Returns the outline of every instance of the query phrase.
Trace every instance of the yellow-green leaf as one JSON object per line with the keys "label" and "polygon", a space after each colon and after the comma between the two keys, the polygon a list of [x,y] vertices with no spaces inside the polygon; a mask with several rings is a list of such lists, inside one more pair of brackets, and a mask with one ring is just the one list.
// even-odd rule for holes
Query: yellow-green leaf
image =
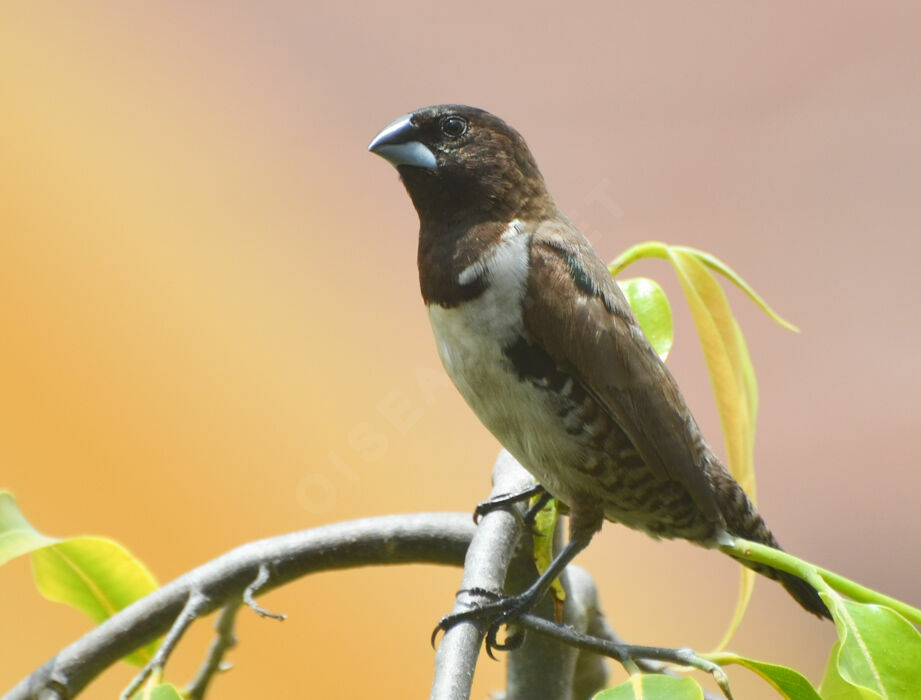
{"label": "yellow-green leaf", "polygon": [[182,700],[182,695],[178,689],[172,684],[166,683],[154,687],[150,695],[150,700]]}
{"label": "yellow-green leaf", "polygon": [[734,612],[721,639],[713,651],[721,651],[727,647],[742,621],[753,592],[756,578],[755,572],[745,567],[740,567],[739,572],[740,576],[739,591]]}
{"label": "yellow-green leaf", "polygon": [[[30,524],[19,509],[14,497],[6,490],[0,493],[0,565],[21,554],[30,553],[34,578],[39,592],[49,600],[65,603],[87,614],[94,622],[99,623],[133,602],[157,589],[157,582],[145,566],[120,545],[110,540],[96,537],[54,538],[43,535]],[[156,643],[152,643],[126,658],[130,662],[141,666],[150,659],[156,648]]]}
{"label": "yellow-green leaf", "polygon": [[695,257],[708,267],[720,273],[741,289],[745,293],[773,320],[791,331],[798,332],[798,328],[783,318],[770,307],[763,298],[728,265],[714,256],[704,251],[686,246],[673,246],[657,241],[651,241],[634,245],[615,259],[609,266],[612,275],[616,275],[630,264],[642,258],[657,258],[668,259],[670,251],[681,251]]}
{"label": "yellow-green leaf", "polygon": [[644,258],[658,258],[667,259],[670,246],[660,242],[652,241],[638,244],[631,247],[625,251],[608,265],[611,274],[615,276],[629,265],[638,260]]}
{"label": "yellow-green leaf", "polygon": [[58,540],[41,534],[27,521],[19,509],[14,496],[10,491],[0,491],[0,566],[17,557],[57,542]]}
{"label": "yellow-green leaf", "polygon": [[827,662],[824,677],[820,687],[821,696],[823,700],[883,700],[879,694],[866,688],[852,685],[842,678],[837,667],[840,642],[836,642],[833,646]]}
{"label": "yellow-green leaf", "polygon": [[682,246],[674,246],[673,249],[690,254],[707,266],[723,275],[748,295],[772,320],[791,331],[799,332],[798,328],[775,312],[760,295],[755,292],[733,269],[714,256],[698,249]]}
{"label": "yellow-green leaf", "polygon": [[67,604],[84,612],[97,623],[106,619],[119,610],[155,590],[157,586],[155,579],[145,567],[118,543],[104,538],[83,536],[61,541],[33,553],[33,569],[36,583],[41,593],[50,600]]}
{"label": "yellow-green leaf", "polygon": [[[532,528],[534,540],[534,553],[535,565],[540,573],[546,570],[553,559],[553,544],[559,513],[558,502],[554,499],[550,499],[540,511],[535,516]],[[554,597],[559,603],[563,603],[566,598],[565,590],[559,580],[555,579],[551,586]],[[540,496],[533,496],[530,502],[531,507],[535,506]]]}
{"label": "yellow-green leaf", "polygon": [[[724,292],[710,271],[718,272],[740,288],[773,319],[785,327],[796,330],[794,326],[783,319],[730,267],[712,255],[693,248],[669,245],[654,241],[632,246],[609,265],[610,274],[616,274],[640,258],[651,257],[666,259],[672,264],[677,274],[696,325],[715,396],[721,423],[730,471],[754,501],[755,490],[753,455],[758,398],[758,390],[754,371],[743,335],[731,311]],[[743,569],[738,601],[732,620],[718,648],[724,648],[740,623],[751,595],[755,579],[751,571]]]}
{"label": "yellow-green leaf", "polygon": [[760,676],[778,691],[782,697],[788,700],[823,700],[808,680],[796,670],[785,666],[767,663],[729,653],[708,656],[709,660],[720,665],[738,664],[748,668]]}
{"label": "yellow-green leaf", "polygon": [[[83,536],[61,541],[32,553],[33,572],[37,587],[44,597],[50,600],[66,604],[85,613],[98,624],[120,610],[157,589],[156,580],[143,564],[116,542],[104,538]],[[138,666],[150,660],[158,645],[153,642],[131,654],[126,660]]]}
{"label": "yellow-green leaf", "polygon": [[[669,256],[677,272],[697,328],[705,360],[708,368],[722,426],[730,470],[754,501],[755,495],[753,448],[755,426],[751,408],[757,396],[752,397],[750,389],[754,375],[745,344],[721,287],[704,265],[688,252],[670,250]],[[743,571],[737,606],[719,647],[728,643],[743,618],[754,584],[754,575]]]}
{"label": "yellow-green leaf", "polygon": [[627,681],[615,687],[603,691],[595,695],[593,700],[703,700],[704,696],[702,688],[694,679],[686,677],[677,677],[659,674],[635,674]]}
{"label": "yellow-green leaf", "polygon": [[662,360],[666,360],[673,343],[673,324],[670,306],[664,290],[653,280],[643,277],[639,277],[617,281],[625,295],[645,335]]}
{"label": "yellow-green leaf", "polygon": [[690,254],[677,250],[669,250],[669,256],[677,272],[698,331],[705,360],[709,371],[723,430],[730,470],[741,484],[753,483],[752,448],[752,426],[742,358],[747,357],[747,352],[741,349],[742,341],[725,295],[718,283],[702,263]]}

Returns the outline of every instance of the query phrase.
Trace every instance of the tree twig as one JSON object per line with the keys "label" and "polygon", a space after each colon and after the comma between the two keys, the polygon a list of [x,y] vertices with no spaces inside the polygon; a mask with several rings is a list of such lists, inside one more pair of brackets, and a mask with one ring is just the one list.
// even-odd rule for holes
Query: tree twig
{"label": "tree twig", "polygon": [[167,660],[185,632],[193,622],[208,610],[211,601],[201,592],[193,589],[181,611],[174,621],[162,643],[151,659],[132,680],[121,695],[121,700],[129,700],[154,670],[162,670]]}
{"label": "tree twig", "polygon": [[553,623],[533,614],[528,613],[520,616],[516,622],[522,626],[542,634],[556,638],[570,645],[603,654],[621,663],[642,659],[649,659],[668,662],[673,664],[693,667],[711,674],[728,699],[733,700],[728,679],[722,668],[713,662],[698,656],[693,650],[686,648],[677,649],[616,643],[583,634],[571,628]]}
{"label": "tree twig", "polygon": [[186,689],[186,700],[202,700],[209,684],[216,673],[230,667],[223,660],[225,653],[237,643],[234,628],[236,615],[240,607],[240,602],[231,602],[224,607],[215,621],[214,628],[217,633],[210,646],[206,657],[194,679],[188,685]]}
{"label": "tree twig", "polygon": [[270,570],[267,564],[264,563],[260,565],[256,579],[244,590],[242,598],[244,603],[260,616],[282,621],[286,620],[286,615],[268,611],[257,604],[254,597],[269,581],[271,577]]}

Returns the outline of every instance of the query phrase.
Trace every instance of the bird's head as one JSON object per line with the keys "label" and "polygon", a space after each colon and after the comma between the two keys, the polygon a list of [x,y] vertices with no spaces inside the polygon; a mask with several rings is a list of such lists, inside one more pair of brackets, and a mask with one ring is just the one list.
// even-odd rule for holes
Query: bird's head
{"label": "bird's head", "polygon": [[535,207],[544,208],[550,200],[543,179],[526,143],[519,133],[499,118],[481,109],[459,105],[437,105],[416,110],[392,122],[373,139],[368,149],[387,160],[396,167],[424,224],[428,221],[449,222],[471,217],[523,218]]}

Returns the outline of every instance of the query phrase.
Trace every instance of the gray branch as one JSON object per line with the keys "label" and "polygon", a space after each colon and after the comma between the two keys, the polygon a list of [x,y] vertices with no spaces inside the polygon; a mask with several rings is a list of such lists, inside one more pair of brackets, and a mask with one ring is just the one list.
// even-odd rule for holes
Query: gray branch
{"label": "gray branch", "polygon": [[[508,654],[505,700],[525,700],[536,697],[546,700],[585,700],[604,687],[607,676],[607,667],[603,657],[591,650],[584,651],[548,636],[533,634],[527,636],[523,644]],[[521,516],[526,504],[520,504],[510,509],[495,510],[483,516],[467,554],[461,587],[453,612],[461,612],[480,601],[471,589],[514,592],[525,589],[538,575],[531,556],[512,557],[523,529]],[[473,619],[456,624],[445,635],[436,655],[435,671],[430,700],[468,700],[476,663],[486,629],[484,621]],[[568,567],[561,578],[568,595],[563,607],[563,623],[585,634],[600,627],[601,614],[594,583],[589,575],[577,567]],[[521,491],[534,484],[533,478],[504,450],[494,466],[491,498]],[[533,612],[551,621],[555,612],[552,597],[547,595]]]}
{"label": "gray branch", "polygon": [[95,677],[122,657],[168,632],[191,600],[196,599],[195,614],[203,615],[242,599],[243,593],[257,578],[263,567],[271,572],[270,579],[258,588],[264,592],[310,573],[375,564],[424,563],[460,565],[474,532],[470,514],[442,514],[386,516],[336,524],[248,543],[183,575],[114,615],[60,652],[3,696],[3,700],[73,698]]}
{"label": "gray branch", "polygon": [[[461,586],[452,612],[461,612],[480,602],[474,591],[478,589],[500,593],[504,588],[506,574],[522,529],[520,524],[525,504],[519,504],[508,509],[496,509],[482,516],[466,556]],[[487,630],[482,620],[473,619],[455,625],[446,632],[438,648],[435,659],[435,669],[430,700],[468,700],[479,650]],[[534,484],[534,479],[503,449],[493,469],[493,489],[490,496],[495,497],[519,492]]]}

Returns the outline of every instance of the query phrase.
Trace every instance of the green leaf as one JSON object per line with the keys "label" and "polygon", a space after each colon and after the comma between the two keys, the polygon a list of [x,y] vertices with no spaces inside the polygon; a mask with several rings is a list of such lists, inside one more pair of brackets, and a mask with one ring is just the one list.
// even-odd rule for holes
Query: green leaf
{"label": "green leaf", "polygon": [[593,700],[703,700],[704,696],[702,688],[694,679],[686,677],[676,677],[659,674],[636,674],[623,684],[603,691],[595,695]]}
{"label": "green leaf", "polygon": [[673,343],[673,324],[671,310],[665,291],[654,281],[644,277],[637,277],[618,281],[645,335],[662,360],[667,358]]}
{"label": "green leaf", "polygon": [[[921,611],[901,602],[878,593],[779,550],[757,543],[738,539],[731,544],[719,547],[725,552],[799,576],[817,589],[834,617],[839,638],[831,653],[820,689],[821,697],[827,700],[891,700],[916,697],[916,690],[921,687],[921,634],[906,618],[921,619]],[[832,585],[864,600],[882,601],[884,605],[846,600],[833,589]],[[724,656],[719,654],[708,657],[714,662],[721,663]]]}
{"label": "green leaf", "polygon": [[837,661],[841,643],[836,642],[833,646],[826,667],[825,674],[820,689],[822,700],[882,700],[880,695],[868,689],[856,687],[843,679],[837,669]]}
{"label": "green leaf", "polygon": [[767,663],[751,659],[730,653],[723,653],[708,656],[708,659],[720,665],[733,664],[741,665],[755,672],[771,685],[787,700],[823,700],[813,686],[804,676],[794,669],[780,665]]}
{"label": "green leaf", "polygon": [[[33,572],[37,587],[43,596],[52,601],[64,603],[85,613],[98,624],[120,610],[157,589],[157,582],[145,566],[118,543],[104,538],[83,536],[68,539],[35,551],[32,555]],[[149,661],[158,646],[158,642],[152,642],[125,658],[132,664],[142,665]]]}
{"label": "green leaf", "polygon": [[97,623],[158,588],[156,581],[146,568],[118,543],[104,538],[83,536],[62,541],[33,553],[33,571],[38,589],[47,599],[67,604],[84,612]]}
{"label": "green leaf", "polygon": [[165,684],[161,684],[155,687],[150,694],[150,700],[184,700],[179,690],[172,684],[167,683]]}
{"label": "green leaf", "polygon": [[[116,542],[99,537],[77,537],[64,540],[43,535],[30,524],[19,509],[14,497],[7,491],[0,491],[0,565],[22,554],[30,553],[34,578],[39,592],[48,600],[64,603],[85,613],[96,623],[103,621],[119,610],[152,592],[158,587],[155,579],[143,564]],[[158,645],[152,642],[125,659],[131,663],[142,665],[148,661]]]}
{"label": "green leaf", "polygon": [[839,641],[832,650],[821,687],[823,698],[912,698],[921,686],[921,635],[911,623],[890,608],[846,600],[834,593],[823,592],[822,596],[834,616],[839,635]]}
{"label": "green leaf", "polygon": [[44,547],[59,541],[41,534],[26,520],[19,509],[14,496],[8,491],[0,491],[0,566],[17,557]]}

